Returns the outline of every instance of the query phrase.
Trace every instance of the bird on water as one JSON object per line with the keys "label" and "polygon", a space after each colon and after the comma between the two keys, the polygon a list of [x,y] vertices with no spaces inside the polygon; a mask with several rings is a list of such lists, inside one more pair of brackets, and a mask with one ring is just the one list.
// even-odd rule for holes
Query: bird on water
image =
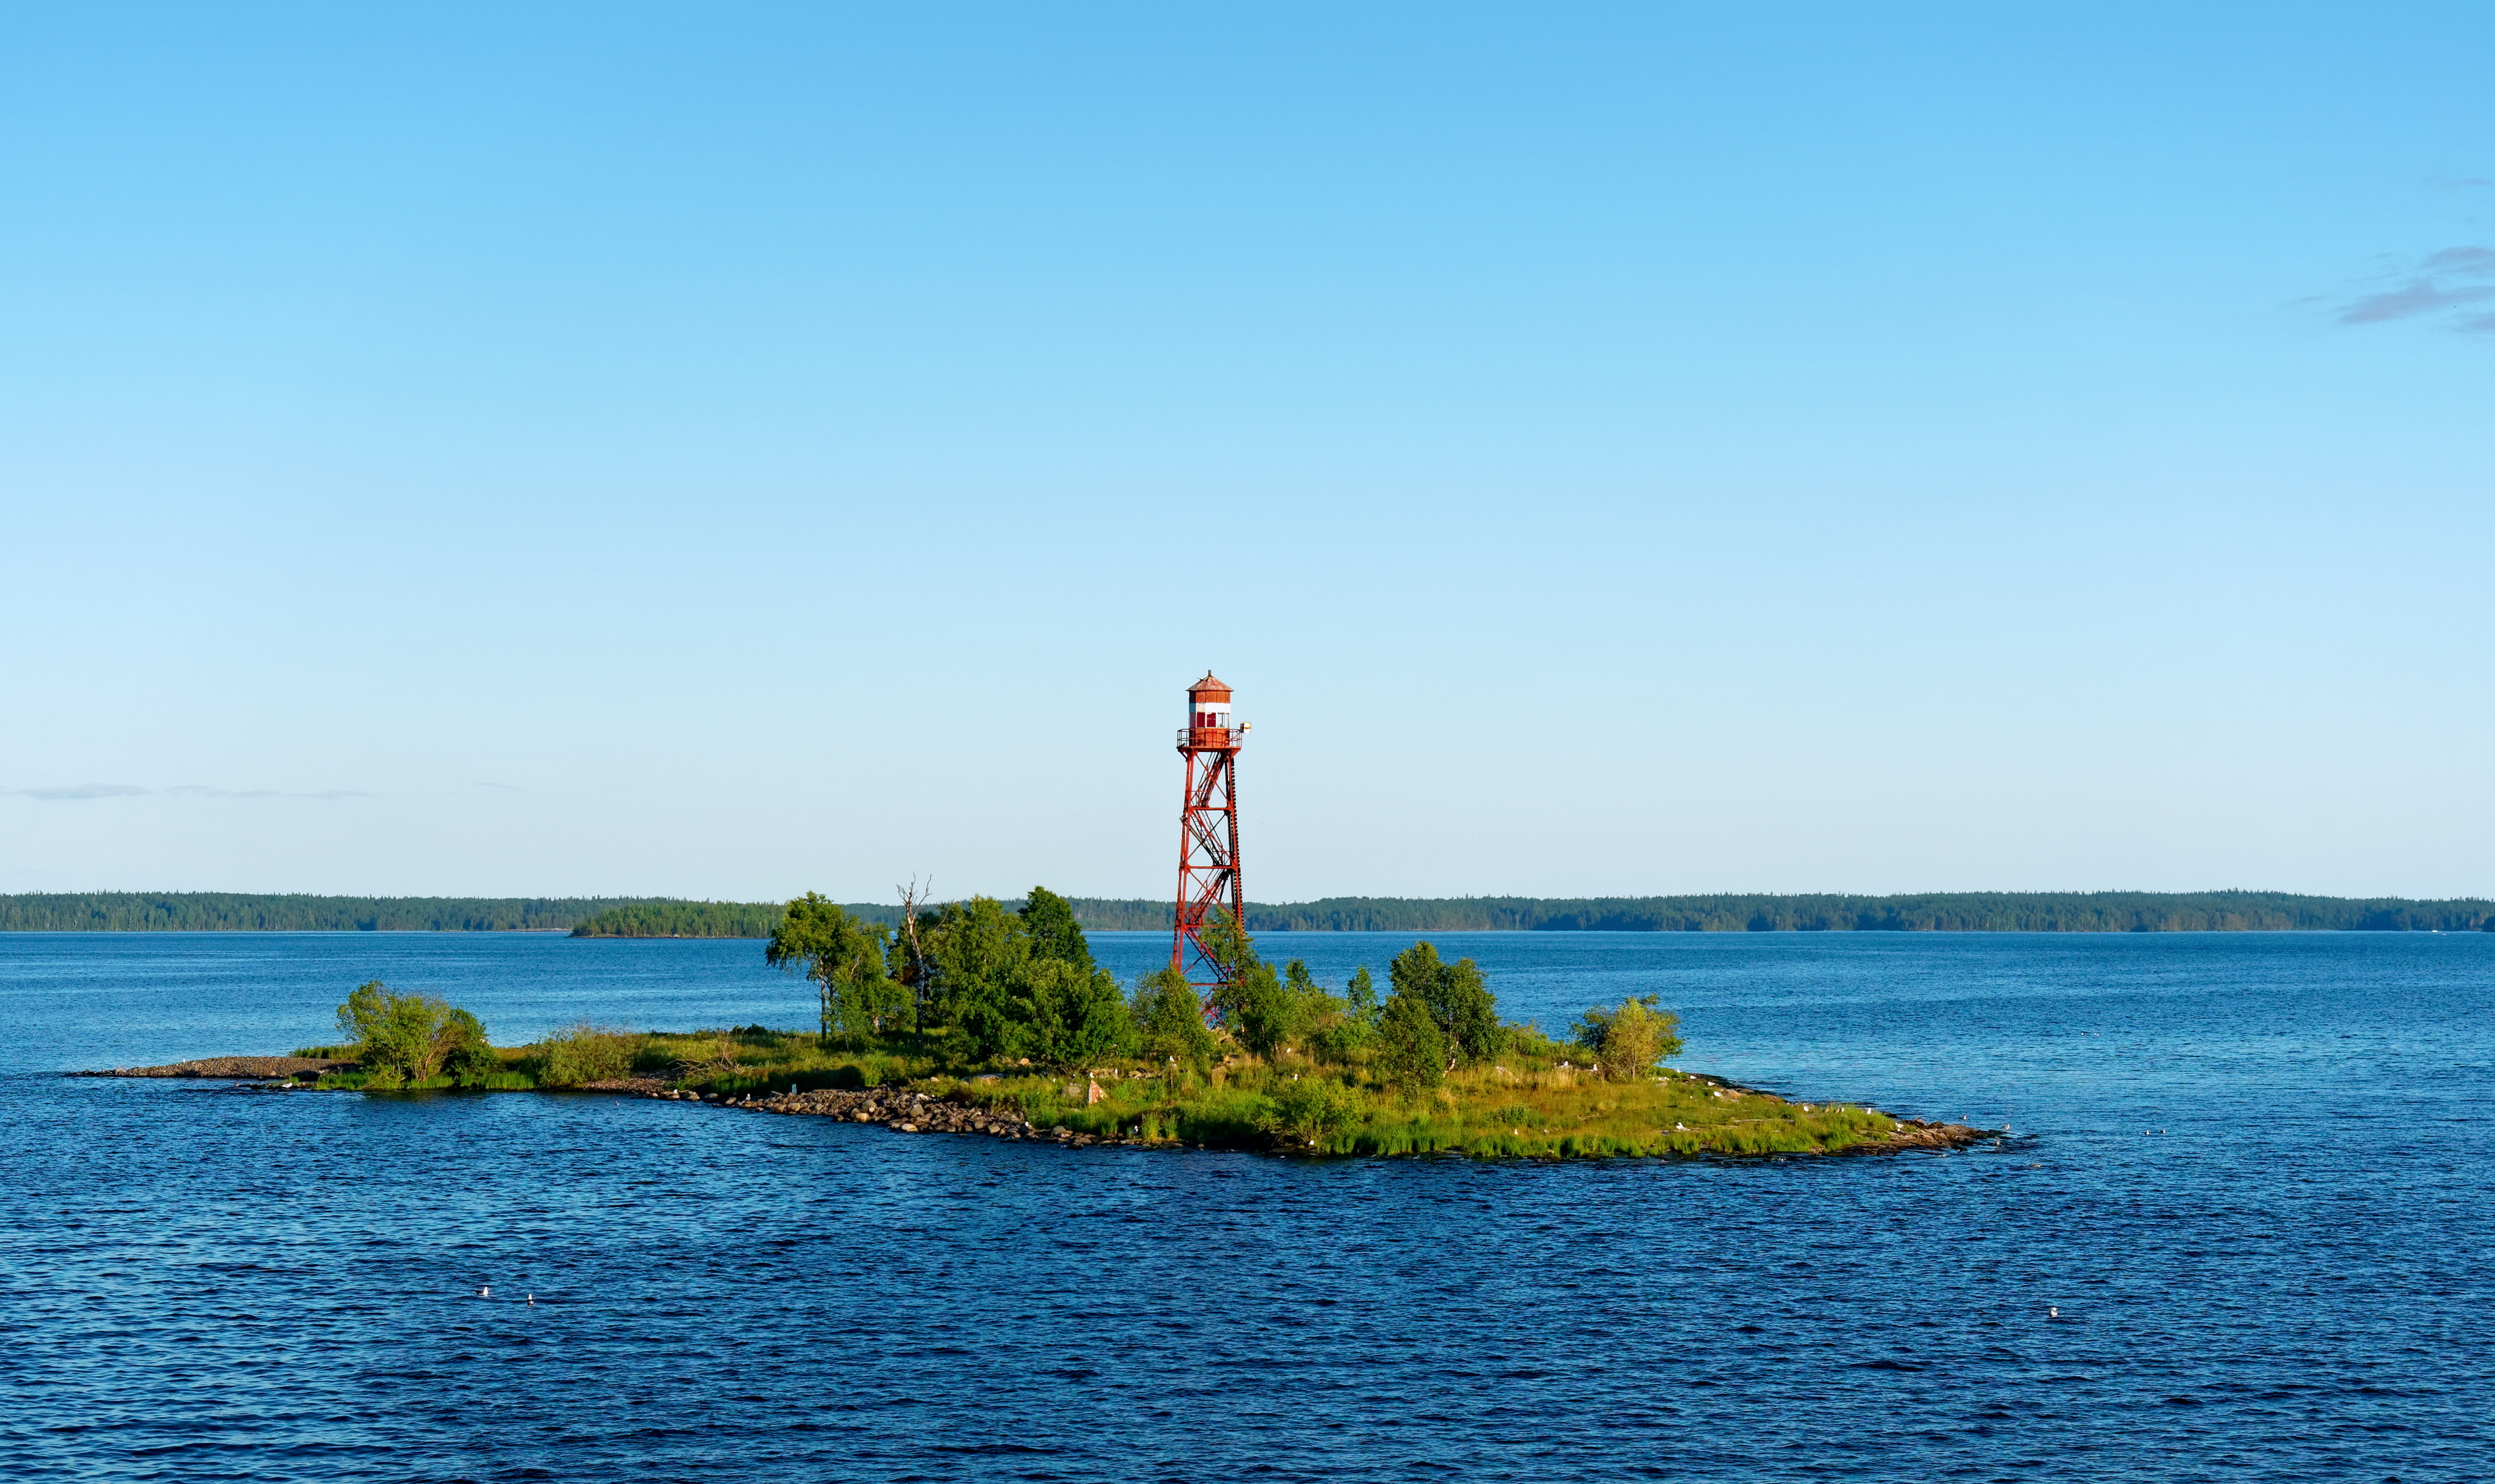
{"label": "bird on water", "polygon": [[483,1298],[490,1298],[490,1286],[481,1286],[477,1292],[477,1296]]}

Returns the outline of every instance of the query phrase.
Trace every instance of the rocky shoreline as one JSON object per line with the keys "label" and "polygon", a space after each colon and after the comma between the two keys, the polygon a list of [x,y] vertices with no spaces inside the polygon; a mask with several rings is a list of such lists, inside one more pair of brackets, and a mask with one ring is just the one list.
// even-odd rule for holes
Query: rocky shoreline
{"label": "rocky shoreline", "polygon": [[200,1059],[163,1066],[78,1071],[65,1074],[75,1077],[208,1078],[225,1079],[313,1076],[353,1063],[338,1059],[291,1056],[235,1056]]}
{"label": "rocky shoreline", "polygon": [[[659,1090],[641,1094],[654,1099],[699,1102],[721,1107],[785,1115],[830,1117],[842,1121],[878,1124],[903,1134],[944,1134],[1043,1141],[1074,1147],[1104,1146],[1160,1148],[1182,1147],[1177,1140],[1083,1134],[1062,1128],[1041,1129],[1015,1115],[999,1113],[954,1097],[938,1097],[895,1087],[859,1091],[819,1091],[790,1094],[718,1095],[683,1090]],[[1943,1154],[2004,1138],[2006,1131],[1984,1130],[1965,1125],[1904,1119],[1892,1136],[1850,1146],[1834,1153],[1840,1156],[1896,1154],[1919,1150]],[[1716,1156],[1753,1159],[1772,1156]]]}
{"label": "rocky shoreline", "polygon": [[2008,1137],[2008,1130],[1983,1130],[1964,1125],[1899,1119],[1897,1130],[1887,1138],[1855,1144],[1833,1152],[1833,1157],[1896,1154],[1919,1150],[1943,1153],[1968,1148]]}
{"label": "rocky shoreline", "polygon": [[723,1107],[786,1115],[830,1117],[840,1121],[879,1124],[892,1131],[907,1134],[947,1134],[1046,1141],[1077,1146],[1099,1144],[1174,1147],[1176,1141],[1094,1136],[1064,1129],[1041,1129],[1017,1114],[996,1111],[958,1098],[939,1097],[902,1088],[888,1087],[856,1091],[823,1090],[792,1094],[716,1095],[681,1090],[662,1090],[644,1095],[662,1100],[697,1101]]}
{"label": "rocky shoreline", "polygon": [[[938,1096],[903,1087],[779,1093],[717,1094],[666,1087],[658,1077],[629,1077],[570,1089],[701,1104],[722,1108],[878,1125],[900,1134],[982,1136],[1073,1147],[1181,1148],[1179,1140],[1147,1138],[1137,1135],[1093,1135],[1062,1128],[1039,1128],[1018,1114],[983,1107],[963,1091]],[[307,1090],[320,1073],[352,1064],[332,1059],[285,1056],[209,1058],[163,1066],[73,1072],[65,1075],[83,1077],[202,1078],[246,1082],[253,1091]],[[1835,1156],[1894,1155],[1917,1151],[1945,1154],[2004,1138],[2008,1132],[1902,1118],[1893,1135],[1833,1151]],[[1711,1155],[1699,1157],[1741,1159],[1825,1157],[1828,1151],[1811,1155]]]}

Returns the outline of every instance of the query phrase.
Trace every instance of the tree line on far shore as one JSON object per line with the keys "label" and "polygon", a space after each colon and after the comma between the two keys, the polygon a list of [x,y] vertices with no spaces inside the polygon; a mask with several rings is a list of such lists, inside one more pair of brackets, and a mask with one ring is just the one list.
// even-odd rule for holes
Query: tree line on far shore
{"label": "tree line on far shore", "polygon": [[[2141,932],[2267,930],[2495,931],[2495,901],[2477,899],[2344,898],[2229,890],[2209,893],[1936,893],[1893,896],[1734,894],[1555,899],[1516,897],[1429,899],[1351,897],[1280,904],[1248,903],[1246,926],[1252,932],[1309,930],[1436,932],[1474,930]],[[218,893],[91,893],[0,894],[0,931],[569,931],[579,937],[768,937],[781,923],[782,904],[647,898],[388,898]],[[1173,908],[1168,900],[1066,897],[1076,919],[1086,930],[1169,931]],[[846,903],[844,909],[862,921],[897,929],[903,909],[888,903]]]}
{"label": "tree line on far shore", "polygon": [[[2284,930],[2397,931],[2495,931],[2495,901],[2473,899],[2340,898],[2230,890],[2210,893],[1937,893],[1899,896],[1743,894],[1563,899],[1502,897],[1438,899],[1332,898],[1298,904],[1247,904],[1248,931],[1622,931],[1693,932],[1836,931],[2138,932]],[[610,911],[575,929],[580,935],[769,936],[782,908],[760,903],[731,917],[727,903],[653,904]],[[1174,908],[1164,900],[1063,897],[1085,930],[1169,931]],[[862,921],[897,929],[903,909],[887,903],[846,903],[843,909]],[[733,922],[740,930],[712,932],[709,924]]]}
{"label": "tree line on far shore", "polygon": [[348,932],[364,931],[565,931],[606,912],[655,899],[625,897],[559,898],[373,897],[286,893],[77,893],[0,894],[0,931],[83,932],[195,931]]}

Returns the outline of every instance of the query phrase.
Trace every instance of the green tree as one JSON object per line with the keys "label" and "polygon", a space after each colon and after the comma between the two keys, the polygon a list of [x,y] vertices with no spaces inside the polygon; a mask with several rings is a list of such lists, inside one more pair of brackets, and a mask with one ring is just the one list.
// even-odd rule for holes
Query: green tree
{"label": "green tree", "polygon": [[1203,1020],[1202,1007],[1192,986],[1178,969],[1165,967],[1143,977],[1138,983],[1130,1012],[1143,1057],[1168,1074],[1184,1068],[1201,1075],[1208,1074],[1217,1045]]}
{"label": "green tree", "polygon": [[1297,1007],[1270,963],[1251,961],[1215,990],[1214,1000],[1223,1021],[1247,1050],[1261,1057],[1272,1057],[1288,1045],[1298,1028]]}
{"label": "green tree", "polygon": [[948,1028],[952,1055],[982,1062],[1014,1054],[1026,1022],[1020,995],[1032,943],[1022,919],[989,897],[975,896],[966,903],[946,903],[920,934],[930,983],[923,989],[935,1022]]}
{"label": "green tree", "polygon": [[1223,1023],[1251,1054],[1269,1058],[1291,1043],[1300,1029],[1299,1006],[1272,964],[1261,959],[1254,952],[1253,942],[1229,911],[1216,907],[1205,922],[1200,941],[1223,977],[1213,993],[1214,1006]]}
{"label": "green tree", "polygon": [[471,1014],[431,995],[392,993],[381,981],[370,981],[354,989],[337,1011],[338,1029],[354,1043],[355,1058],[368,1074],[368,1086],[424,1082],[442,1075],[457,1058],[459,1070],[479,1077],[493,1063],[482,1024]]}
{"label": "green tree", "polygon": [[1590,1053],[1607,1080],[1621,1081],[1642,1079],[1650,1075],[1659,1061],[1681,1052],[1682,1043],[1677,1034],[1678,1015],[1659,1010],[1658,997],[1652,994],[1625,1001],[1615,1009],[1596,1008],[1586,1011],[1576,1027],[1578,1040]]}
{"label": "green tree", "polygon": [[1200,925],[1198,940],[1224,979],[1232,978],[1257,960],[1251,939],[1237,917],[1224,907],[1215,906]]}
{"label": "green tree", "polygon": [[1373,1027],[1378,1013],[1379,1005],[1371,974],[1366,964],[1357,968],[1347,984],[1343,997],[1349,1014],[1364,1020]]}
{"label": "green tree", "polygon": [[1035,885],[1018,914],[1030,938],[1032,956],[1059,960],[1088,971],[1095,966],[1086,938],[1071,905],[1063,897]]}
{"label": "green tree", "polygon": [[1390,978],[1397,995],[1409,995],[1427,1009],[1450,1053],[1463,1066],[1479,1065],[1494,1056],[1502,1040],[1493,997],[1477,965],[1468,957],[1451,965],[1443,962],[1432,944],[1421,942],[1395,957],[1390,964]]}
{"label": "green tree", "polygon": [[911,1007],[907,993],[888,977],[885,929],[853,916],[843,906],[812,892],[788,903],[766,947],[765,962],[790,973],[801,969],[817,985],[821,1037],[870,1034],[906,1023]]}
{"label": "green tree", "polygon": [[1371,972],[1364,966],[1356,970],[1340,999],[1329,999],[1329,1006],[1336,1010],[1309,1033],[1310,1051],[1322,1060],[1338,1064],[1350,1064],[1375,1042],[1380,1008]]}
{"label": "green tree", "polygon": [[1384,1001],[1376,1035],[1375,1070],[1389,1082],[1411,1093],[1435,1087],[1442,1083],[1448,1052],[1445,1039],[1428,1006],[1417,996],[1399,988]]}
{"label": "green tree", "polygon": [[768,937],[785,910],[778,904],[704,902],[646,903],[614,908],[586,919],[571,927],[571,937]]}
{"label": "green tree", "polygon": [[1027,1030],[1024,1038],[1032,1061],[1056,1071],[1075,1071],[1130,1048],[1135,1039],[1133,1020],[1114,978],[1103,969],[1080,967],[1062,958],[1033,956],[1025,966],[1022,997]]}
{"label": "green tree", "polygon": [[1330,994],[1318,984],[1303,960],[1293,959],[1284,968],[1282,992],[1289,1005],[1289,1039],[1319,1060],[1339,1065],[1351,1062],[1372,1038],[1377,1008],[1373,989],[1364,969],[1358,973],[1342,997]]}

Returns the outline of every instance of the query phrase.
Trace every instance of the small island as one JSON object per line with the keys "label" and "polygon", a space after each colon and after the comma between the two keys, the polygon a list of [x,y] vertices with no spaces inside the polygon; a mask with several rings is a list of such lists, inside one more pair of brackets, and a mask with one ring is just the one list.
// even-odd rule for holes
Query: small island
{"label": "small island", "polygon": [[344,1044],[299,1047],[293,1058],[238,1058],[79,1075],[259,1078],[258,1089],[598,1091],[881,1125],[901,1133],[974,1135],[1087,1146],[1243,1149],[1296,1156],[1463,1155],[1475,1158],[1790,1157],[1953,1150],[1999,1136],[1998,1132],[1905,1119],[1856,1104],[1803,1103],[1662,1065],[1681,1050],[1677,1017],[1648,997],[1586,1011],[1562,1042],[1530,1025],[1501,1021],[1480,968],[1419,941],[1393,958],[1383,997],[1364,967],[1339,992],[1318,984],[1302,962],[1270,963],[1234,921],[1222,917],[1205,936],[1223,976],[1208,1000],[1172,968],[1144,976],[1129,992],[1094,963],[1070,903],[1038,887],[1014,910],[986,897],[904,913],[896,932],[814,893],[786,904],[766,947],[766,960],[815,983],[821,1015],[813,1032],[748,1026],[672,1035],[578,1024],[525,1047],[494,1047],[475,1015],[429,996],[395,993],[377,982],[358,986],[337,1013]]}

